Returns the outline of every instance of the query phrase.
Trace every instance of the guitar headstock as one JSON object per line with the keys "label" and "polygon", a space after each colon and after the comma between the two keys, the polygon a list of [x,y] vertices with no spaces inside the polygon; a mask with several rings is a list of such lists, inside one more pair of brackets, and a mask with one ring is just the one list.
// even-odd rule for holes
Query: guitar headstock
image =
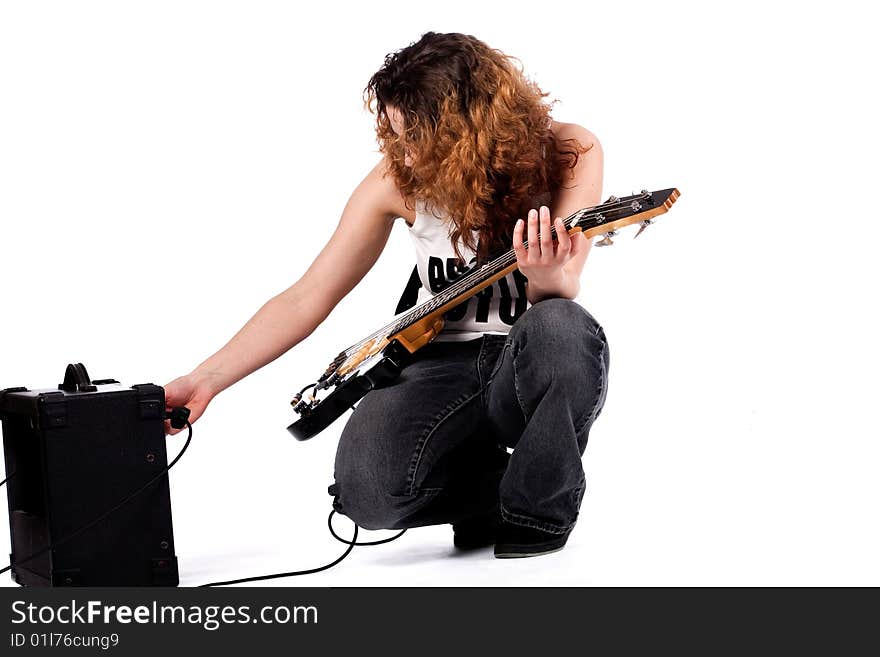
{"label": "guitar headstock", "polygon": [[603,239],[595,243],[596,246],[607,246],[613,244],[612,237],[616,236],[620,229],[630,225],[639,224],[639,230],[634,237],[638,237],[646,227],[652,224],[655,217],[666,212],[680,195],[676,187],[652,192],[643,189],[640,193],[620,198],[612,196],[605,202],[597,206],[581,210],[572,217],[570,229],[581,229],[588,238],[603,234]]}

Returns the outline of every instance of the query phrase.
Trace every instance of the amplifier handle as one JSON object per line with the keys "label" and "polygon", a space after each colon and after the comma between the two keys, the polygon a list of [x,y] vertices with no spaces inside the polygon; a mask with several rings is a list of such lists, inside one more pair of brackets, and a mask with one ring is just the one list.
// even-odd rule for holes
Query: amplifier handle
{"label": "amplifier handle", "polygon": [[63,383],[58,386],[59,389],[67,392],[92,392],[97,390],[96,386],[93,386],[85,366],[81,363],[68,364],[66,370]]}

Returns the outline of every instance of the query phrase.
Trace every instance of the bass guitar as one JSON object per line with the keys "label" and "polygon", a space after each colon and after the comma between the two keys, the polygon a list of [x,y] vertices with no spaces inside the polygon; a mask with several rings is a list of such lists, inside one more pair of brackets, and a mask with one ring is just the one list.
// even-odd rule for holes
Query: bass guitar
{"label": "bass guitar", "polygon": [[[337,355],[317,381],[304,387],[290,402],[299,418],[286,428],[297,440],[306,440],[316,435],[332,423],[372,389],[391,383],[411,360],[414,353],[434,339],[445,325],[444,314],[517,268],[516,256],[512,248],[504,254],[478,267],[467,270],[453,283],[426,301],[394,317],[392,321]],[[568,217],[564,222],[569,235],[582,230],[588,239],[602,234],[594,246],[609,246],[621,228],[638,224],[637,238],[655,217],[666,212],[680,195],[678,189],[670,188],[652,192],[645,190],[624,198],[611,197],[600,205],[579,210]],[[551,230],[555,240],[556,229],[552,226]]]}

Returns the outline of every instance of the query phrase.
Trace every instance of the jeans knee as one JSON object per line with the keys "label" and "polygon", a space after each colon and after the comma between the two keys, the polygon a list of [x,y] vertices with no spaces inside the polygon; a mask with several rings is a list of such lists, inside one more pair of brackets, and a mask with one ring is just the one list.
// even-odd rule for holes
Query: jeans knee
{"label": "jeans knee", "polygon": [[336,469],[335,482],[327,491],[334,496],[333,507],[336,511],[347,516],[360,527],[366,529],[395,529],[408,513],[408,504],[411,496],[397,493],[405,487],[403,481],[399,485],[392,485],[389,481],[370,468],[358,467],[347,469]]}
{"label": "jeans knee", "polygon": [[517,321],[511,329],[511,333],[516,339],[527,340],[529,335],[533,335],[544,342],[566,341],[586,336],[593,336],[601,331],[601,327],[594,317],[578,302],[565,298],[551,298],[542,300],[531,306]]}
{"label": "jeans knee", "polygon": [[603,329],[592,315],[577,302],[564,298],[551,298],[540,301],[529,308],[518,320],[510,330],[510,339],[513,344],[513,356],[527,367],[533,377],[543,371],[554,379],[561,380],[567,379],[580,380],[586,374],[592,372],[600,359],[604,359],[607,348]]}

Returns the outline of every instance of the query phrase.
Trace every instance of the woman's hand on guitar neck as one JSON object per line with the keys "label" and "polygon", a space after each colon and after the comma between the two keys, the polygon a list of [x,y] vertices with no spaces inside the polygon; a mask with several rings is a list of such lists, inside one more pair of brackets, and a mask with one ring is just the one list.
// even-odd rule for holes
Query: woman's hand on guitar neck
{"label": "woman's hand on guitar neck", "polygon": [[[554,220],[558,241],[554,242],[551,232],[550,209],[542,205],[539,211],[534,209],[529,212],[527,223],[521,219],[517,221],[513,234],[513,249],[517,258],[518,268],[527,278],[526,294],[529,302],[533,304],[544,298],[562,297],[572,299],[577,296],[580,285],[579,277],[564,268],[565,264],[585,249],[589,250],[592,242],[586,238],[581,231],[569,236],[563,220],[558,217]],[[523,243],[523,231],[527,231],[528,249]]]}

